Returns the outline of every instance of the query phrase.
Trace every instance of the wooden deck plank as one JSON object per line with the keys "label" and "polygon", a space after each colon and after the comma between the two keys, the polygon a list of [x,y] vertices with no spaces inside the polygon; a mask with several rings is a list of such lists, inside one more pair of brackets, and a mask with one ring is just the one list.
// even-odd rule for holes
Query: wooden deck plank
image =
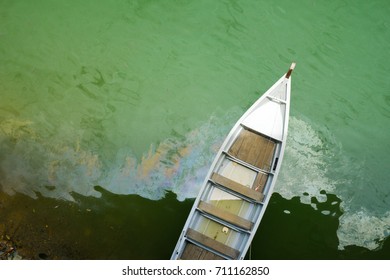
{"label": "wooden deck plank", "polygon": [[226,221],[232,224],[247,230],[251,230],[253,223],[250,221],[239,216],[221,209],[220,209],[213,205],[209,203],[202,201],[201,201],[198,206],[199,209],[214,216]]}
{"label": "wooden deck plank", "polygon": [[263,193],[265,186],[266,183],[268,178],[268,174],[260,172],[257,175],[252,187],[253,190]]}
{"label": "wooden deck plank", "polygon": [[211,178],[214,182],[231,190],[235,192],[239,193],[256,201],[262,202],[263,198],[264,198],[264,194],[248,187],[242,185],[219,174],[215,173],[213,173],[211,177]]}
{"label": "wooden deck plank", "polygon": [[180,259],[185,260],[224,260],[224,258],[214,253],[207,250],[196,245],[191,243],[187,243],[180,258]]}
{"label": "wooden deck plank", "polygon": [[239,255],[239,251],[222,243],[215,240],[197,231],[190,228],[189,227],[186,233],[187,238],[204,245],[206,247],[208,247],[216,251],[221,253],[234,259],[237,259]]}
{"label": "wooden deck plank", "polygon": [[276,144],[272,139],[263,136],[255,133],[249,130],[244,128],[239,135],[230,148],[227,153],[241,160],[261,169],[266,171],[270,171],[271,167]]}

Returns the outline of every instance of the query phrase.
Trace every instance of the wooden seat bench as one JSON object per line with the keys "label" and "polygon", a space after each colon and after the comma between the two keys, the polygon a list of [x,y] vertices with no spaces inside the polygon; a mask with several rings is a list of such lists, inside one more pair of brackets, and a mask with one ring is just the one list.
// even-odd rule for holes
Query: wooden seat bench
{"label": "wooden seat bench", "polygon": [[254,224],[250,221],[239,216],[229,212],[221,209],[209,203],[202,201],[201,201],[198,206],[198,210],[199,209],[214,216],[230,223],[246,230],[251,230],[253,225]]}
{"label": "wooden seat bench", "polygon": [[264,194],[260,192],[240,184],[234,181],[219,174],[215,173],[213,173],[211,177],[211,180],[217,184],[240,194],[258,202],[262,202],[263,198],[264,198]]}
{"label": "wooden seat bench", "polygon": [[186,237],[190,239],[214,250],[233,259],[237,259],[239,255],[239,251],[222,243],[215,240],[197,231],[190,228],[189,227],[186,233]]}

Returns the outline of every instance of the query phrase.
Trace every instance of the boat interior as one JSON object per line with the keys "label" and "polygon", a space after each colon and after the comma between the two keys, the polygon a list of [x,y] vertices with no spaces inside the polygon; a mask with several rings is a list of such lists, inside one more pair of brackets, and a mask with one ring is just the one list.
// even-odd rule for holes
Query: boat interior
{"label": "boat interior", "polygon": [[262,210],[262,203],[273,178],[273,173],[276,167],[280,142],[242,126],[237,131],[238,135],[228,149],[222,153],[216,166],[209,179],[198,204],[194,215],[185,234],[186,240],[180,259],[237,259],[243,246],[248,239],[255,222]]}

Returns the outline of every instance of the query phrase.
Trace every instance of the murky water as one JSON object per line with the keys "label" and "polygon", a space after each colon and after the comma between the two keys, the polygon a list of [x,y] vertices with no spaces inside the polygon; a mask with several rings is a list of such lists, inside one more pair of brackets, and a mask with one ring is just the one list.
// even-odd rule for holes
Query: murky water
{"label": "murky water", "polygon": [[12,237],[28,256],[54,258],[169,258],[191,205],[216,151],[227,133],[243,112],[286,71],[292,60],[298,63],[292,78],[292,102],[288,144],[276,191],[252,248],[252,258],[389,258],[390,252],[384,241],[390,233],[389,143],[390,93],[389,65],[390,21],[388,17],[390,6],[386,1],[277,1],[81,1],[42,0],[37,3],[25,0],[0,1],[0,141],[1,235]]}

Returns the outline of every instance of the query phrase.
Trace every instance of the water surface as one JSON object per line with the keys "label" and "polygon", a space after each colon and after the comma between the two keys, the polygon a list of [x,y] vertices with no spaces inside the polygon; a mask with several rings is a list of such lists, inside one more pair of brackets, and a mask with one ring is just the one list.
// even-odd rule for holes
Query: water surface
{"label": "water surface", "polygon": [[[389,258],[389,249],[384,242],[390,233],[389,143],[390,93],[389,65],[390,21],[388,17],[390,6],[386,1],[254,1],[73,1],[43,0],[38,3],[26,0],[0,1],[0,183],[3,201],[0,205],[3,232],[13,233],[15,241],[36,257],[40,252],[51,258],[169,258],[191,205],[216,151],[233,124],[248,107],[285,72],[292,61],[298,62],[292,78],[292,101],[289,135],[285,158],[271,203],[253,246],[252,255],[258,258]],[[33,232],[35,237],[42,235],[47,244],[62,244],[62,249],[48,246],[37,251],[21,229]],[[99,245],[91,241],[103,237],[110,241]],[[107,253],[108,247],[117,248],[116,253]],[[162,232],[166,232],[170,240],[162,240]],[[51,228],[57,228],[49,235],[42,234]],[[283,248],[276,249],[272,244],[283,244]],[[83,213],[76,219],[71,212]],[[281,232],[280,225],[290,225]],[[265,243],[269,250],[261,251]],[[35,211],[38,204],[43,211]]]}

